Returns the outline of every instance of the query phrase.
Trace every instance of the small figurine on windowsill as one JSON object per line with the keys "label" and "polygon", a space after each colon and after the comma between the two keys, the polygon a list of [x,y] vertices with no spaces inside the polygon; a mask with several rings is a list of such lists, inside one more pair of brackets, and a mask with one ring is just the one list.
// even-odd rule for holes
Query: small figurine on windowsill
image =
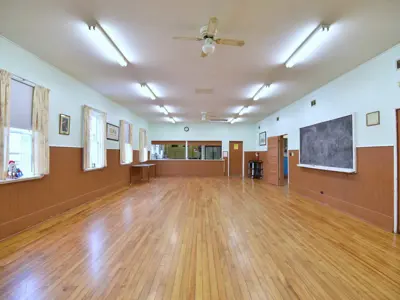
{"label": "small figurine on windowsill", "polygon": [[11,160],[10,159],[8,166],[8,178],[11,179],[16,179],[22,177],[23,175],[22,171],[18,168],[17,167],[15,161]]}

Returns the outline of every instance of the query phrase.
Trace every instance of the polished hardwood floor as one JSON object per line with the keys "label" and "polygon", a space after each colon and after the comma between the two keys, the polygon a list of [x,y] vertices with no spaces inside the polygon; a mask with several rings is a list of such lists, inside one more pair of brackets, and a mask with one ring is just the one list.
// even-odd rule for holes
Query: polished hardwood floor
{"label": "polished hardwood floor", "polygon": [[274,187],[258,181],[221,178],[159,178],[82,206],[50,220],[0,243],[0,299],[239,299],[400,299],[400,253],[398,237],[375,227],[287,191],[287,187]]}

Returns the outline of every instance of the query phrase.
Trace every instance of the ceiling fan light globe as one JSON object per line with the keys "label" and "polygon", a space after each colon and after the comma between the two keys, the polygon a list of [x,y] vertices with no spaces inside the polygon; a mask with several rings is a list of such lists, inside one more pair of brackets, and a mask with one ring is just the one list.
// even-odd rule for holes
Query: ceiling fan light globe
{"label": "ceiling fan light globe", "polygon": [[206,54],[212,54],[215,50],[215,45],[211,44],[206,44],[202,46],[202,51]]}

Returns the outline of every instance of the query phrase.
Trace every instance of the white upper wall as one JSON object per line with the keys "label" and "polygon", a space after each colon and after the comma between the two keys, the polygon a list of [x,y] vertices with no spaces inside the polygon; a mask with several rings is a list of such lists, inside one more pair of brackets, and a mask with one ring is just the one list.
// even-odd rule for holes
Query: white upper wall
{"label": "white upper wall", "polygon": [[[275,136],[288,134],[288,149],[299,149],[299,128],[346,115],[354,113],[356,118],[355,131],[356,146],[371,146],[394,145],[396,141],[396,122],[395,109],[400,107],[400,70],[396,70],[396,61],[400,59],[400,44],[399,44],[326,85],[311,93],[287,107],[275,113],[258,123],[257,128],[258,132],[267,131],[267,136]],[[366,127],[366,113],[380,111],[380,126]],[[315,107],[311,107],[310,102],[315,99],[317,103]],[[260,150],[265,150],[267,147],[256,147]],[[280,121],[275,121],[278,116]]]}
{"label": "white upper wall", "polygon": [[[256,141],[254,124],[241,124],[237,123],[233,124],[214,124],[210,123],[198,124],[185,124],[181,123],[173,124],[149,124],[149,140],[175,140],[204,141],[222,141],[222,150],[229,151],[229,141],[243,141],[243,145],[244,151],[254,151],[256,147]],[[189,126],[189,132],[184,131],[185,126]]]}
{"label": "white upper wall", "polygon": [[[51,65],[45,62],[13,43],[0,36],[0,68],[45,87],[51,90],[50,94],[49,121],[49,142],[50,146],[83,147],[82,138],[82,132],[83,122],[82,109],[83,105],[88,105],[107,113],[107,122],[119,126],[119,120],[123,119],[134,124],[134,149],[138,149],[139,143],[139,128],[143,128],[148,129],[148,122],[132,113],[127,109],[115,103]],[[71,128],[69,136],[59,135],[59,113],[71,115]],[[119,149],[119,142],[107,141],[107,149]]]}

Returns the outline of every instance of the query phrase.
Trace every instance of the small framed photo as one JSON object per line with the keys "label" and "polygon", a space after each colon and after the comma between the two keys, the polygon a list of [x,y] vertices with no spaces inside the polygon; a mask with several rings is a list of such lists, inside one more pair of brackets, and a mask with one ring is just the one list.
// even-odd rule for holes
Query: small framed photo
{"label": "small framed photo", "polygon": [[366,116],[366,125],[369,126],[373,126],[380,125],[380,112],[378,111],[374,111],[376,112],[367,113]]}
{"label": "small framed photo", "polygon": [[266,144],[266,131],[259,133],[259,145],[261,146],[265,146]]}
{"label": "small framed photo", "polygon": [[107,124],[107,140],[118,141],[119,141],[119,127],[115,125],[108,123]]}
{"label": "small framed photo", "polygon": [[70,135],[70,122],[71,118],[69,115],[61,114],[59,116],[59,134],[62,135]]}

